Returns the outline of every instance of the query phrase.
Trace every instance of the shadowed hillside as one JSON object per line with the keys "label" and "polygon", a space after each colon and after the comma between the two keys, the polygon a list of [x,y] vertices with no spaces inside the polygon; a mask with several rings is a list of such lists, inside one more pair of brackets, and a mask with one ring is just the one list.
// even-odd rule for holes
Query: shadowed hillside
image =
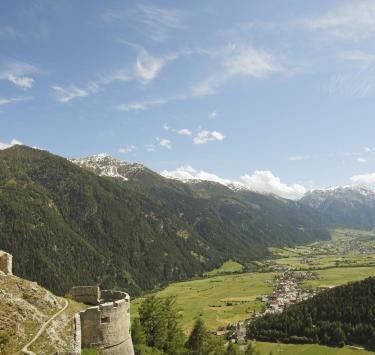
{"label": "shadowed hillside", "polygon": [[[22,146],[16,146],[0,152],[0,223],[1,231],[0,248],[18,256],[13,267],[18,275],[35,280],[60,295],[76,284],[100,284],[106,288],[122,287],[135,294],[167,281],[185,279],[213,269],[229,258],[245,263],[268,254],[267,246],[311,241],[318,238],[328,238],[328,232],[322,231],[308,213],[303,214],[286,227],[278,220],[286,210],[278,208],[270,214],[260,203],[249,203],[246,199],[226,188],[215,186],[210,189],[198,185],[194,187],[166,179],[148,170],[134,181],[101,177],[62,158],[46,152]],[[281,206],[279,200],[272,198],[267,204],[273,201]],[[296,210],[291,208],[288,213],[298,215]]]}

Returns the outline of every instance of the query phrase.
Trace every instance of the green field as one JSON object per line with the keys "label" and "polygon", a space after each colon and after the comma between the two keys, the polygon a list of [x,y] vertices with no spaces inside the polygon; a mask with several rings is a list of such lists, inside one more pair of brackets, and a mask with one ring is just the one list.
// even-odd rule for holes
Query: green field
{"label": "green field", "polygon": [[290,344],[283,344],[260,342],[255,342],[256,350],[260,351],[261,355],[269,355],[271,351],[273,355],[279,354],[290,355],[368,355],[374,353],[368,351],[354,348],[347,346],[340,348],[335,348],[324,346],[317,345],[313,344],[300,345]]}
{"label": "green field", "polygon": [[228,260],[219,268],[213,270],[205,273],[204,276],[208,277],[222,275],[222,274],[237,273],[242,272],[244,268],[243,265],[239,264],[239,263],[232,260]]}
{"label": "green field", "polygon": [[[197,280],[174,283],[170,285],[164,290],[157,292],[157,296],[163,297],[172,296],[177,296],[177,306],[181,311],[183,328],[187,331],[191,329],[196,318],[201,317],[210,329],[215,329],[221,326],[225,326],[229,323],[248,318],[253,312],[261,309],[261,302],[255,298],[272,292],[272,286],[271,281],[273,277],[274,273],[246,273],[244,274],[218,276]],[[137,317],[137,309],[141,300],[140,298],[132,302],[133,308],[132,315]]]}
{"label": "green field", "polygon": [[[199,317],[203,319],[209,329],[217,329],[239,320],[248,319],[254,311],[262,310],[262,302],[256,298],[272,292],[272,279],[276,272],[250,273],[232,274],[243,270],[242,265],[230,260],[219,268],[205,274],[206,277],[202,279],[170,284],[167,288],[156,293],[160,297],[175,296],[178,308],[182,314],[181,322],[186,333],[190,331],[195,320]],[[272,267],[272,265],[282,264],[291,266],[293,270],[306,269],[313,270],[319,275],[319,279],[306,281],[305,285],[313,288],[322,287],[331,287],[363,279],[370,276],[375,276],[375,250],[375,236],[374,232],[341,229],[332,231],[332,239],[292,248],[269,248],[275,257],[268,261],[258,262],[260,266]],[[359,354],[371,354],[366,351],[349,347],[336,348],[314,345],[277,344],[257,342],[257,349],[263,354],[267,355],[271,352],[294,355],[302,354],[306,355],[321,354],[334,355]],[[142,299],[137,299],[132,302],[132,316],[137,317],[137,310]],[[308,264],[300,261],[307,258],[311,259]]]}
{"label": "green field", "polygon": [[316,287],[330,287],[339,285],[344,284],[348,282],[361,280],[371,276],[375,276],[375,267],[343,267],[339,268],[333,268],[322,270],[317,270],[316,272],[320,278],[316,280],[310,280],[305,282],[305,284],[315,288]]}

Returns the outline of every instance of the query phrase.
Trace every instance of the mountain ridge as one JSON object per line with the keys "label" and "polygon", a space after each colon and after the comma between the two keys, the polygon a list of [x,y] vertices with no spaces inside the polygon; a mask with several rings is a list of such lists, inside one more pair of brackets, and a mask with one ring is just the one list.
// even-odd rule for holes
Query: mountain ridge
{"label": "mountain ridge", "polygon": [[314,210],[294,202],[286,204],[270,196],[265,197],[257,193],[239,194],[224,186],[204,183],[186,184],[165,178],[146,168],[129,169],[128,180],[102,176],[56,155],[23,146],[17,146],[0,151],[0,226],[3,232],[0,242],[0,248],[19,256],[14,266],[16,274],[36,281],[58,294],[62,294],[74,284],[98,284],[107,288],[124,288],[134,295],[169,282],[198,276],[218,266],[228,259],[237,260],[245,266],[255,260],[269,255],[268,246],[275,245],[284,246],[311,242],[316,240],[329,238],[329,233],[322,225]]}

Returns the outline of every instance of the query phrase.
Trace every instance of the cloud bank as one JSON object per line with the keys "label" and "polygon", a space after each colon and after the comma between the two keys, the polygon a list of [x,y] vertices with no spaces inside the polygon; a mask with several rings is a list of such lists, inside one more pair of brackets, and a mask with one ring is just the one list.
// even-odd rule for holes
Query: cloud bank
{"label": "cloud bank", "polygon": [[163,170],[160,174],[165,177],[184,181],[197,180],[201,180],[210,181],[222,184],[226,186],[233,186],[237,188],[243,188],[262,193],[273,194],[289,199],[297,199],[301,197],[306,193],[306,189],[304,186],[297,184],[293,184],[289,185],[282,182],[280,178],[276,176],[270,171],[256,171],[252,174],[246,174],[240,177],[238,181],[222,178],[215,174],[203,171],[204,170],[198,171],[189,165],[182,166],[173,171]]}

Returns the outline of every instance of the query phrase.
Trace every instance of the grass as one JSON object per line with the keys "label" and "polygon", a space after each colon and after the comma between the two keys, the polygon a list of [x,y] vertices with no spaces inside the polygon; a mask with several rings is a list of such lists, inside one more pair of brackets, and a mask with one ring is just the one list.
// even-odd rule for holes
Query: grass
{"label": "grass", "polygon": [[340,267],[336,268],[332,268],[323,270],[317,270],[318,276],[319,274],[319,279],[306,281],[305,284],[315,288],[316,287],[330,287],[339,285],[347,283],[353,281],[358,281],[366,278],[370,276],[375,276],[375,267]]}
{"label": "grass", "polygon": [[[66,352],[69,350],[72,339],[73,333],[73,318],[74,314],[89,307],[89,306],[82,304],[70,299],[67,299],[69,303],[68,307],[61,315],[51,322],[49,326],[32,346],[30,350],[37,354],[47,353],[52,355],[58,351],[62,351]],[[51,336],[48,334],[52,334],[53,339],[61,338],[64,342],[55,343],[57,341],[52,341]]]}
{"label": "grass", "polygon": [[82,349],[81,354],[84,355],[95,355],[99,354],[97,350],[95,349]]}
{"label": "grass", "polygon": [[[182,326],[186,332],[190,331],[195,320],[200,317],[204,320],[208,328],[213,329],[241,320],[249,318],[254,311],[259,311],[262,307],[261,301],[255,299],[259,296],[272,292],[272,286],[270,282],[274,274],[272,273],[246,273],[244,274],[217,276],[198,280],[174,283],[170,285],[164,290],[157,292],[157,296],[162,297],[173,296],[177,297],[177,305],[180,310],[182,315]],[[137,316],[137,310],[142,299],[137,299],[132,302],[133,307],[131,313],[133,318]]]}
{"label": "grass", "polygon": [[205,273],[204,276],[216,276],[224,274],[237,273],[242,272],[244,268],[241,264],[232,260],[228,260],[219,268],[213,270]]}
{"label": "grass", "polygon": [[263,342],[254,342],[256,346],[256,350],[259,350],[261,355],[268,355],[272,352],[274,355],[278,354],[291,355],[368,355],[372,353],[368,351],[354,348],[347,346],[340,348],[335,348],[313,344],[305,344],[303,345],[289,344],[271,343]]}

